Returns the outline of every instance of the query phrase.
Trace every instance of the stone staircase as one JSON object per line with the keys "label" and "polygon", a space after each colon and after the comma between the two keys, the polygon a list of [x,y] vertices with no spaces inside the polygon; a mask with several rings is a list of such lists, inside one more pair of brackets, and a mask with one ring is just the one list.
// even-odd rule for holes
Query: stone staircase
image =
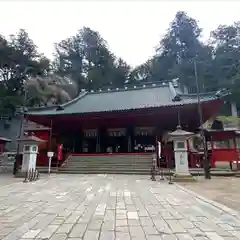
{"label": "stone staircase", "polygon": [[58,171],[60,173],[66,173],[87,174],[150,174],[150,170],[152,165],[152,154],[148,154],[140,155],[141,154],[119,155],[110,154],[106,155],[82,156],[70,155],[63,165]]}
{"label": "stone staircase", "polygon": [[[150,175],[150,171],[152,166],[152,154],[140,155],[142,154],[122,155],[96,155],[92,156],[74,155],[69,155],[65,161],[60,168],[52,167],[51,169],[51,173],[70,174],[137,174]],[[232,171],[215,168],[211,170],[211,176],[233,176],[236,174]],[[204,176],[204,170],[195,168],[196,169],[190,169],[191,174],[194,176]],[[38,166],[37,168],[40,173],[48,173],[48,166]],[[171,170],[167,169],[162,169],[165,176],[171,175],[174,173],[174,169]],[[160,170],[156,175],[161,175]]]}

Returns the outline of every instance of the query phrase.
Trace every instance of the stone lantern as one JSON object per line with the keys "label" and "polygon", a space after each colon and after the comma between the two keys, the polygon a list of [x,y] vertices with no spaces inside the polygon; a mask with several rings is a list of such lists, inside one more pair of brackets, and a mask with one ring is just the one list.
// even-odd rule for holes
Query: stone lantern
{"label": "stone lantern", "polygon": [[33,136],[25,136],[22,138],[17,140],[20,141],[23,145],[23,151],[22,164],[20,176],[25,176],[25,173],[31,171],[35,171],[38,152],[38,145],[45,141],[37,137]]}
{"label": "stone lantern", "polygon": [[177,129],[169,134],[170,140],[174,141],[173,142],[174,149],[175,167],[174,181],[188,181],[195,180],[192,176],[189,171],[188,160],[188,145],[187,143],[188,139],[194,135],[193,133],[185,131],[181,129],[181,126],[177,126]]}

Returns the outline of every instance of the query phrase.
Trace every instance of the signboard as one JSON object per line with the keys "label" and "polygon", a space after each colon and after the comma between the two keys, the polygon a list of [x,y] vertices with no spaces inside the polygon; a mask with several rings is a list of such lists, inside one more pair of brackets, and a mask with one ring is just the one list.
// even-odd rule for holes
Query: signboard
{"label": "signboard", "polygon": [[115,128],[113,129],[108,129],[108,134],[109,136],[118,137],[125,136],[126,134],[126,129],[122,128]]}
{"label": "signboard", "polygon": [[87,129],[89,130],[84,130],[84,137],[96,137],[97,135],[97,130],[95,129]]}
{"label": "signboard", "polygon": [[138,136],[152,136],[153,134],[154,128],[152,127],[139,127],[135,128],[135,135]]}
{"label": "signboard", "polygon": [[54,152],[47,152],[47,156],[50,158],[52,158],[54,156]]}
{"label": "signboard", "polygon": [[52,157],[54,156],[54,152],[47,152],[47,155],[49,159],[49,165],[48,172],[50,175],[51,169],[51,165]]}

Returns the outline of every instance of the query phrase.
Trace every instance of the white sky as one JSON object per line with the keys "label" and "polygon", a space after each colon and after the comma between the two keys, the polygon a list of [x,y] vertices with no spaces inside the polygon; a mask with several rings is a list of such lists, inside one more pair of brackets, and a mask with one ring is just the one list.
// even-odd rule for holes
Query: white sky
{"label": "white sky", "polygon": [[214,29],[221,24],[230,24],[240,19],[239,8],[240,10],[240,0],[230,1],[204,0],[198,1],[190,0],[186,1],[160,0],[144,0],[140,1],[136,0],[111,0],[99,1],[95,0],[55,1],[44,0],[40,1],[34,0],[23,1],[19,0],[0,0],[0,34],[7,36],[10,34],[15,33],[21,28],[26,29],[32,39],[39,48],[39,51],[44,53],[47,57],[51,58],[54,51],[53,43],[58,42],[67,37],[75,34],[77,30],[86,25],[94,30],[99,31],[102,36],[108,43],[111,50],[119,57],[121,57],[133,66],[139,65],[147,60],[154,53],[154,49],[162,36],[165,32],[177,11],[186,11],[190,16],[199,20],[199,24],[204,30],[204,38],[207,39],[210,31]]}

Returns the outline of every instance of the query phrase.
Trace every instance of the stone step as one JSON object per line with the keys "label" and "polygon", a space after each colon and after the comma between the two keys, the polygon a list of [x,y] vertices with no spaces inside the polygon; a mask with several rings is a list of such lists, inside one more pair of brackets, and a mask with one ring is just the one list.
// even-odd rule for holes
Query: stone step
{"label": "stone step", "polygon": [[126,162],[126,163],[131,162],[152,162],[152,160],[150,159],[140,159],[142,160],[136,159],[70,159],[67,161],[72,162],[97,162],[95,161],[100,162]]}
{"label": "stone step", "polygon": [[86,160],[88,161],[80,160],[71,160],[67,161],[67,164],[97,164],[95,163],[102,164],[152,164],[152,161],[147,160],[143,161],[139,161],[135,160],[137,161],[129,160],[103,160],[95,159],[93,160]]}
{"label": "stone step", "polygon": [[92,160],[98,159],[99,161],[104,160],[114,161],[115,160],[121,161],[126,160],[131,160],[129,161],[134,160],[132,161],[137,160],[141,161],[148,160],[152,160],[152,158],[150,157],[143,158],[133,157],[86,157],[88,158],[82,157],[70,157],[71,160],[76,160],[78,161],[85,160],[83,161]]}
{"label": "stone step", "polygon": [[130,165],[134,166],[135,165],[148,166],[152,166],[152,164],[150,163],[110,163],[102,162],[104,163],[95,162],[91,163],[85,162],[81,163],[68,163],[64,165],[67,166],[65,165],[70,166],[80,166],[84,165],[91,166],[97,165],[98,166],[105,165],[120,166],[126,166]]}
{"label": "stone step", "polygon": [[70,171],[67,171],[63,172],[58,172],[58,174],[112,174],[127,175],[149,175],[149,173],[143,172],[130,172],[126,173],[122,172],[113,172],[115,171],[109,172],[103,172],[99,171],[80,172],[74,171],[76,172]]}
{"label": "stone step", "polygon": [[67,167],[63,167],[60,169],[94,169],[94,168],[98,169],[102,168],[113,169],[151,169],[151,167],[147,166],[121,166],[115,167],[117,166],[111,166],[104,165],[100,166],[90,166],[92,167],[87,166],[83,166],[71,167],[72,166]]}
{"label": "stone step", "polygon": [[93,170],[87,169],[89,170],[83,171],[68,170],[64,171],[58,171],[58,173],[73,173],[86,174],[90,173],[101,174],[116,174],[114,173],[119,174],[143,174],[150,175],[150,172],[145,170],[146,171],[139,171],[141,170],[135,171],[132,170],[130,171],[111,170],[101,170],[97,169]]}
{"label": "stone step", "polygon": [[142,156],[138,155],[127,155],[129,156],[123,155],[124,156],[119,155],[115,156],[116,155],[107,155],[105,156],[69,156],[65,164],[59,169],[59,173],[112,173],[133,174],[131,173],[137,174],[135,173],[142,174],[150,174],[150,170],[152,165],[152,159],[151,155]]}
{"label": "stone step", "polygon": [[[91,170],[87,169],[89,170],[72,170],[58,171],[55,173],[64,174],[124,174],[129,175],[133,174],[138,175],[149,175],[150,177],[150,172],[149,170],[141,171],[137,170],[133,171],[119,171],[114,169],[110,170],[105,170],[99,169],[95,170]],[[212,171],[211,176],[220,177],[226,177],[235,176],[235,173],[233,172],[227,172],[221,171],[223,172],[218,171],[217,172],[213,172]],[[168,176],[173,175],[174,172],[171,172],[167,170],[166,171],[164,174],[164,177]],[[198,173],[194,172],[191,174],[195,177],[198,177]],[[158,179],[160,178],[160,174],[158,173],[156,176],[157,180]],[[200,176],[204,176],[204,174],[202,171],[199,175]]]}
{"label": "stone step", "polygon": [[152,159],[152,157],[151,156],[143,157],[133,156],[135,157],[128,156],[130,157],[124,156],[101,156],[97,157],[97,156],[86,157],[82,156],[84,157],[78,156],[70,156],[71,159],[84,159],[86,160],[91,159],[89,160],[93,159],[97,159],[96,158],[100,160],[107,159],[119,159],[117,160],[121,159],[119,160],[128,159],[137,159],[141,160]]}
{"label": "stone step", "polygon": [[124,169],[122,170],[127,169],[151,169],[151,167],[145,166],[123,166],[119,167],[109,166],[104,165],[102,166],[94,166],[90,167],[86,166],[70,167],[63,167],[59,169],[78,169],[76,170],[81,169]]}
{"label": "stone step", "polygon": [[96,158],[96,157],[100,159],[103,158],[121,158],[119,159],[128,158],[151,158],[152,156],[151,154],[143,155],[117,155],[111,154],[107,154],[105,155],[70,155],[70,157],[75,158]]}
{"label": "stone step", "polygon": [[78,164],[72,163],[63,165],[64,167],[69,166],[73,167],[80,166],[90,166],[88,167],[95,166],[114,166],[116,167],[121,166],[119,167],[124,166],[148,166],[152,167],[152,164],[145,164],[137,163],[139,164],[135,163],[111,163],[113,164],[109,163],[101,163],[95,162],[97,163],[84,163]]}
{"label": "stone step", "polygon": [[133,168],[120,167],[118,168],[113,168],[110,166],[111,167],[105,166],[101,166],[103,167],[94,167],[90,168],[86,167],[70,168],[72,167],[66,168],[60,168],[59,171],[62,171],[69,170],[69,169],[78,171],[79,170],[96,170],[100,169],[103,170],[101,169],[105,170],[103,169],[110,170],[114,169],[117,170],[125,170],[123,171],[127,170],[125,171],[134,170],[148,170],[148,171],[151,169],[147,168],[137,168],[139,167]]}
{"label": "stone step", "polygon": [[97,165],[99,166],[104,165],[121,166],[135,165],[139,165],[152,166],[152,163],[137,163],[131,162],[127,163],[117,162],[109,163],[111,162],[79,162],[81,163],[74,162],[70,162],[66,164],[69,166],[78,166],[82,165],[81,166],[85,165],[92,166]]}
{"label": "stone step", "polygon": [[62,167],[61,169],[94,169],[94,168],[98,169],[102,168],[113,169],[151,169],[151,167],[149,166],[117,166],[119,167],[113,166],[103,165],[101,166],[90,166],[92,167],[86,166],[80,166],[74,167],[70,166],[66,167]]}
{"label": "stone step", "polygon": [[61,167],[64,168],[99,168],[103,167],[110,168],[149,168],[147,169],[151,168],[151,165],[116,165],[106,164],[102,164],[100,165],[96,164],[94,165],[68,165]]}
{"label": "stone step", "polygon": [[145,171],[149,171],[152,169],[146,168],[119,168],[103,167],[101,168],[62,168],[58,170],[61,171],[66,171],[70,170],[79,171],[86,171],[90,170],[88,171],[95,170],[104,170],[109,171],[107,170],[111,171],[113,170],[126,172],[131,171],[138,171],[136,170]]}
{"label": "stone step", "polygon": [[141,160],[137,159],[70,159],[67,161],[78,162],[94,162],[96,161],[101,162],[105,162],[103,161],[108,162],[152,162],[152,160],[150,159],[139,159]]}
{"label": "stone step", "polygon": [[152,160],[150,159],[139,159],[141,160],[137,159],[71,159],[68,161],[77,162],[89,162],[96,161],[103,162],[101,161],[112,162],[152,162]]}
{"label": "stone step", "polygon": [[145,164],[139,163],[138,164],[132,163],[102,163],[97,162],[93,163],[70,163],[63,166],[69,166],[73,167],[80,166],[90,166],[88,167],[95,166],[104,166],[102,165],[109,166],[114,166],[116,167],[121,166],[119,167],[124,166],[152,166],[152,164],[148,164],[144,163]]}

